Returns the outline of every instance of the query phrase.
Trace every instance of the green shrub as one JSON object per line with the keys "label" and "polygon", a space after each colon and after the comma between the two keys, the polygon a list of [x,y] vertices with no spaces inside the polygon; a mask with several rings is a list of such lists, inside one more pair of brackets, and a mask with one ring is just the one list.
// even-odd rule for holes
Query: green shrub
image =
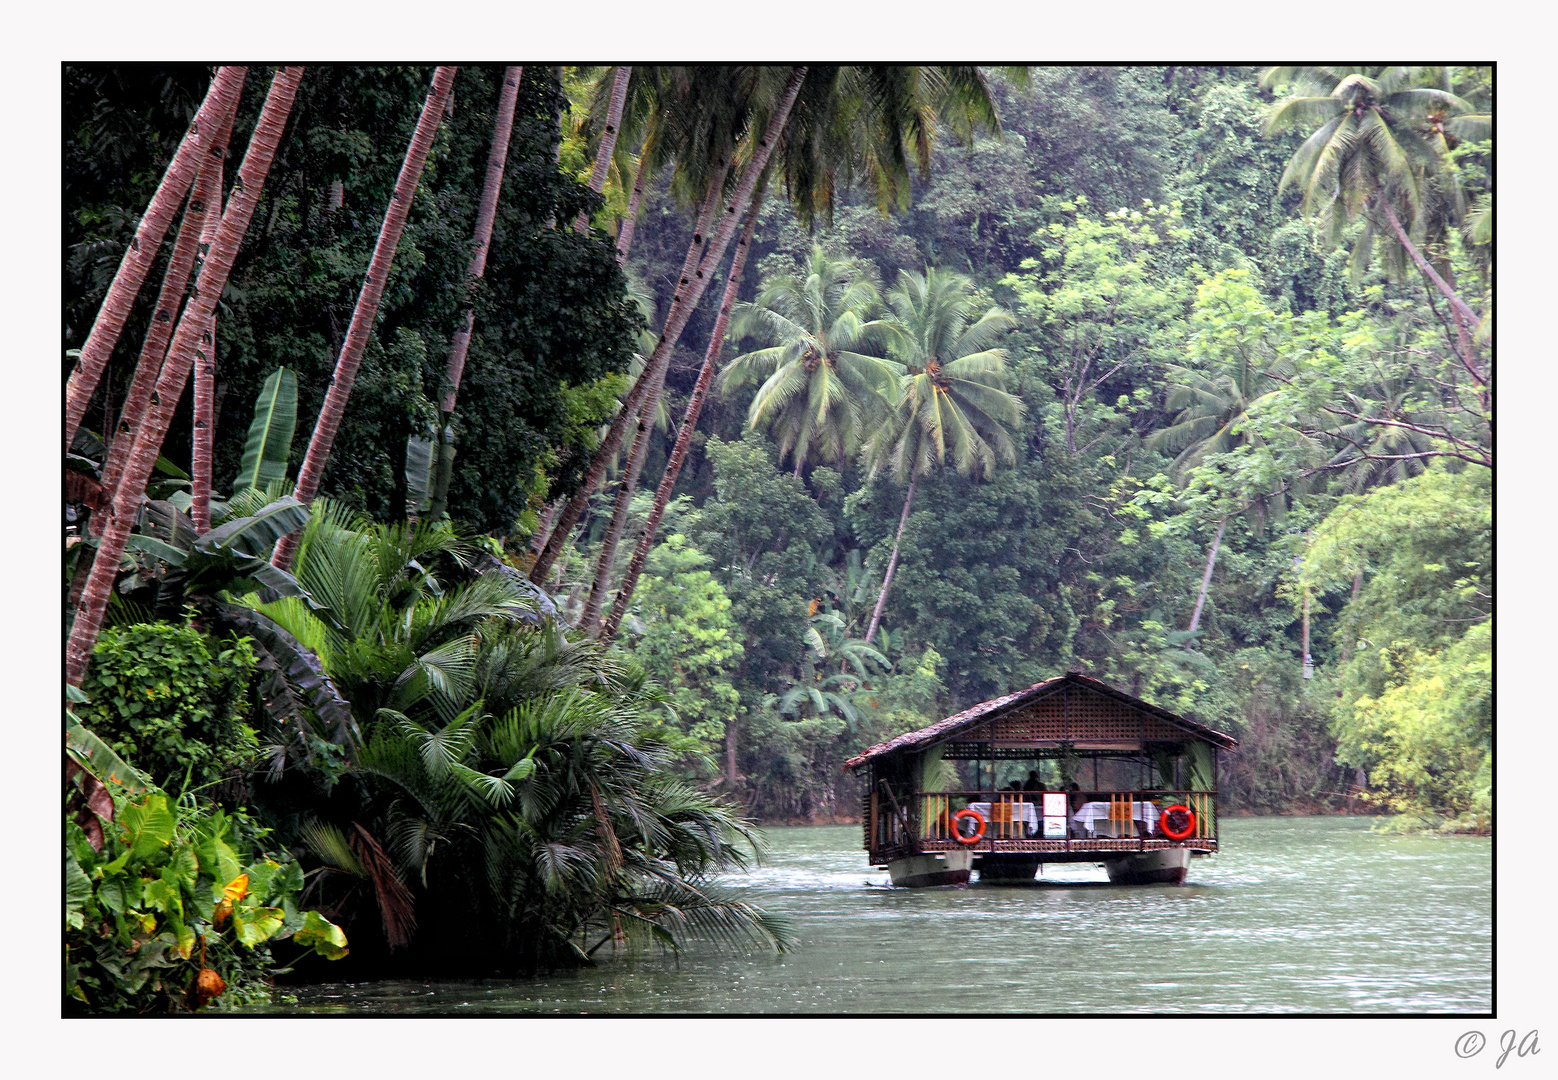
{"label": "green shrub", "polygon": [[[347,954],[345,934],[314,911],[300,912],[296,903],[305,883],[300,866],[286,853],[250,855],[246,838],[267,835],[245,818],[186,799],[174,806],[163,792],[152,791],[133,798],[115,797],[115,821],[105,822],[103,850],[95,852],[78,823],[67,819],[65,940],[66,1010],[91,1013],[180,1011],[206,1003],[221,1007],[268,1001],[272,943],[284,939],[333,959]],[[221,991],[208,1000],[195,993],[196,980],[205,968],[220,978]]]}
{"label": "green shrub", "polygon": [[77,707],[81,720],[116,751],[169,791],[189,790],[213,783],[233,771],[249,767],[258,748],[255,733],[244,721],[248,711],[248,689],[257,661],[247,639],[213,641],[189,626],[147,623],[104,629],[95,648],[93,662],[83,686],[90,701]]}

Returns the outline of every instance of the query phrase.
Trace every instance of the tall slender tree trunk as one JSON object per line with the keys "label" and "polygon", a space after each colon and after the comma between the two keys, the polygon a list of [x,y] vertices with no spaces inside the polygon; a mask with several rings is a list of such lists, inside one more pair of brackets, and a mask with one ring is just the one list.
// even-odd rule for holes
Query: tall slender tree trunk
{"label": "tall slender tree trunk", "polygon": [[872,641],[879,625],[899,559],[901,540],[909,517],[917,481],[917,476],[909,482],[904,504],[889,561],[884,577],[883,585],[874,609],[865,639],[867,645]]}
{"label": "tall slender tree trunk", "polygon": [[304,69],[290,66],[277,71],[238,173],[238,178],[199,281],[186,305],[115,496],[111,513],[67,643],[66,671],[69,684],[79,686],[89,665],[119,564],[145,488],[212,313],[226,284],[240,244],[250,222],[292,106]]}
{"label": "tall slender tree trunk", "polygon": [[1226,523],[1226,516],[1219,523],[1208,557],[1205,570],[1189,627],[1189,632],[1193,634],[1197,631],[1200,618],[1212,575],[1215,562]]}
{"label": "tall slender tree trunk", "polygon": [[705,359],[685,410],[681,428],[656,493],[655,500],[623,579],[609,616],[602,629],[602,638],[609,641],[616,633],[634,592],[692,439],[705,397],[717,368],[731,314],[738,292],[764,193],[761,185],[754,195],[732,262],[729,277]]}
{"label": "tall slender tree trunk", "polygon": [[[185,211],[131,383],[122,408],[114,437],[109,444],[101,473],[101,510],[91,523],[94,536],[99,533],[135,442],[136,434],[159,376],[172,335],[178,323],[180,307],[195,266],[199,245],[210,241],[204,237],[206,203],[195,190]],[[229,144],[238,98],[236,93],[231,101],[232,109],[223,116],[200,167],[204,169],[219,169]],[[220,194],[221,182],[219,177],[214,188]]]}
{"label": "tall slender tree trunk", "polygon": [[636,219],[640,211],[647,177],[646,172],[646,157],[650,149],[654,130],[651,122],[650,132],[646,135],[638,155],[639,162],[635,172],[635,179],[625,214],[619,227],[616,248],[618,267],[625,265],[636,227]]}
{"label": "tall slender tree trunk", "polygon": [[[1356,602],[1360,590],[1363,571],[1361,567],[1356,571],[1352,586],[1350,602]],[[1345,666],[1348,661],[1350,648],[1348,640],[1344,636],[1341,657],[1341,665]]]}
{"label": "tall slender tree trunk", "polygon": [[[394,256],[450,92],[456,69],[452,66],[439,66],[436,72],[401,168],[330,384],[300,470],[294,496],[305,504],[311,504],[317,494],[323,472],[373,326]],[[297,547],[298,531],[278,540],[271,562],[282,570],[289,568]]]}
{"label": "tall slender tree trunk", "polygon": [[795,66],[785,91],[742,174],[737,191],[724,208],[719,228],[697,270],[681,279],[660,340],[646,367],[595,455],[584,481],[563,511],[545,548],[532,568],[530,578],[537,583],[543,580],[615,453],[643,395],[657,379],[662,379],[672,351],[707,285],[710,271],[721,261],[760,176],[771,157],[800,90],[808,67]]}
{"label": "tall slender tree trunk", "polygon": [[[620,66],[616,70],[604,129],[588,187],[596,193],[602,193],[616,144],[632,66]],[[581,210],[574,222],[575,233],[585,234],[589,226],[589,214]]]}
{"label": "tall slender tree trunk", "polygon": [[[194,391],[193,398],[192,461],[191,469],[192,489],[191,517],[197,530],[203,533],[211,528],[210,509],[214,428],[214,390],[216,347],[216,315],[214,310],[209,320],[205,337],[206,348],[197,355],[193,372]],[[205,218],[200,233],[200,250],[209,252],[221,219],[223,182],[222,163],[216,160],[212,164],[213,194],[206,202]]]}
{"label": "tall slender tree trunk", "polygon": [[[647,390],[652,357],[625,398],[592,462],[586,485],[565,503],[532,569],[532,581],[538,584],[567,540],[596,486],[600,484],[607,466],[616,455],[626,428],[627,417],[639,418],[643,397]],[[726,172],[717,169],[710,180],[694,226],[693,239],[685,256],[667,325],[675,314],[695,271],[708,237],[708,226],[713,218]],[[611,458],[601,456],[609,444],[611,448]],[[593,621],[587,614],[580,624],[587,626]],[[594,468],[599,462],[601,477],[594,477]]]}
{"label": "tall slender tree trunk", "polygon": [[725,752],[726,756],[726,794],[734,793],[739,777],[737,766],[737,726],[734,716],[726,722]]}
{"label": "tall slender tree trunk", "polygon": [[[580,626],[594,633],[610,582],[616,552],[647,453],[668,364],[659,368],[659,377],[651,383],[639,405],[635,436],[619,484],[617,497],[602,545],[595,576],[580,621]],[[698,242],[708,237],[708,224],[712,221],[729,172],[722,160],[710,181],[694,232],[695,243],[689,248],[679,280],[686,280],[700,264],[703,252]]]}
{"label": "tall slender tree trunk", "polygon": [[474,323],[474,310],[470,302],[477,283],[483,277],[505,168],[523,66],[508,66],[506,70],[497,108],[493,138],[474,230],[474,250],[469,264],[463,324],[452,337],[446,365],[446,388],[440,408],[441,414],[437,441],[441,451],[435,458],[436,476],[429,514],[436,520],[446,509],[449,473],[442,465],[450,417],[454,411]]}
{"label": "tall slender tree trunk", "polygon": [[65,450],[69,448],[170,224],[200,165],[200,147],[210,144],[210,128],[220,126],[223,110],[236,101],[248,68],[228,65],[217,72],[208,93],[160,182],[111,283],[67,385],[65,417]]}
{"label": "tall slender tree trunk", "polygon": [[1388,221],[1398,240],[1422,273],[1449,302],[1457,324],[1458,339],[1464,363],[1475,377],[1482,381],[1480,370],[1474,363],[1471,342],[1471,335],[1479,321],[1475,313],[1458,295],[1445,279],[1436,271],[1409,237],[1387,200],[1381,198],[1380,203]]}

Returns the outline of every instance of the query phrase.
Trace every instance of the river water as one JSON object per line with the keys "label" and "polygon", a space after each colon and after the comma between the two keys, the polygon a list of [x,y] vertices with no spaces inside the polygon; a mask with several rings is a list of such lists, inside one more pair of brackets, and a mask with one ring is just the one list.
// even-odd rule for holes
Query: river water
{"label": "river water", "polygon": [[765,866],[730,883],[791,920],[798,942],[788,955],[733,955],[697,945],[682,956],[607,961],[596,969],[514,981],[325,984],[293,989],[298,1001],[264,1011],[301,1014],[856,1013],[1352,1014],[1487,1012],[1492,1008],[1492,845],[1487,838],[1390,836],[1372,832],[1366,818],[1224,818],[1220,855],[1194,860],[1185,886],[1110,886],[1102,870],[1085,864],[1047,865],[1036,885],[890,889],[885,872],[867,867],[857,827],[770,828],[772,851]]}

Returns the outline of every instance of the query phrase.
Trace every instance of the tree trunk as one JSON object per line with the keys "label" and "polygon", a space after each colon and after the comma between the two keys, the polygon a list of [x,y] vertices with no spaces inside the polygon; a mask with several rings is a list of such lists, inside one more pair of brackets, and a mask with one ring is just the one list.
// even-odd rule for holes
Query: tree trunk
{"label": "tree trunk", "polygon": [[[630,503],[643,467],[669,362],[659,367],[659,375],[647,388],[639,405],[635,435],[619,485],[612,515],[603,541],[595,575],[579,625],[594,633],[610,582],[616,550],[625,527]],[[701,244],[707,241],[709,224],[713,219],[729,173],[722,160],[711,178],[694,232],[694,243],[689,248],[679,279],[684,282],[697,270],[702,260]]]}
{"label": "tree trunk", "polygon": [[718,265],[734,234],[739,215],[750,201],[758,179],[767,165],[797,97],[806,72],[806,66],[794,67],[787,88],[744,170],[736,194],[725,207],[720,226],[700,265],[691,276],[681,278],[660,340],[643,373],[597,451],[581,487],[567,505],[530,574],[532,582],[542,581],[571,529],[579,517],[620,444],[628,423],[633,417],[644,392],[659,378],[709,280],[708,269]]}
{"label": "tree trunk", "polygon": [[[193,374],[194,388],[193,401],[192,462],[191,468],[192,490],[191,517],[197,530],[202,533],[211,529],[210,508],[214,427],[214,390],[216,347],[216,315],[214,310],[207,325],[206,347],[196,359]],[[209,252],[222,214],[223,169],[221,161],[212,161],[212,196],[205,200],[205,216],[200,235],[200,249]]]}
{"label": "tree trunk", "polygon": [[304,69],[290,66],[277,71],[238,173],[238,180],[206,261],[201,280],[194,289],[179,324],[115,496],[111,513],[67,643],[67,682],[79,686],[87,670],[126,542],[148,480],[208,322],[227,281],[240,244],[250,222],[292,106]]}
{"label": "tree trunk", "polygon": [[918,478],[913,478],[909,483],[903,508],[888,566],[884,575],[884,582],[872,615],[865,641],[869,644],[878,628],[899,559],[901,539],[908,520]]}
{"label": "tree trunk", "polygon": [[[1352,586],[1350,602],[1356,601],[1360,591],[1363,571],[1361,567],[1356,571]],[[1344,636],[1340,664],[1345,667],[1349,657],[1349,641]]]}
{"label": "tree trunk", "polygon": [[203,102],[159,184],[112,281],[67,385],[65,417],[65,451],[69,449],[142,285],[180,202],[190,189],[200,162],[200,147],[210,143],[201,137],[201,131],[221,124],[220,117],[235,105],[248,68],[228,65],[217,72]]}
{"label": "tree trunk", "polygon": [[684,413],[684,418],[650,512],[601,635],[606,641],[614,637],[630,602],[686,455],[709,387],[718,364],[733,305],[736,299],[763,197],[763,189],[759,188],[754,195],[732,263],[729,278],[703,364]]}
{"label": "tree trunk", "polygon": [[639,150],[639,163],[635,172],[635,180],[624,217],[619,227],[616,250],[619,268],[625,264],[636,227],[636,220],[641,206],[646,178],[646,156],[649,150],[653,132],[652,127]]}
{"label": "tree trunk", "polygon": [[725,752],[726,756],[726,792],[728,796],[734,793],[738,780],[737,761],[737,727],[734,716],[726,722]]}
{"label": "tree trunk", "polygon": [[[446,367],[446,388],[442,403],[437,441],[440,448],[445,444],[450,416],[454,411],[474,322],[474,311],[470,301],[477,282],[483,277],[510,140],[523,66],[511,66],[506,69],[497,109],[492,145],[490,150],[483,190],[475,222],[473,255],[469,264],[463,325],[452,337]],[[438,468],[429,514],[435,521],[445,510],[450,470],[442,468],[442,452],[434,458]]]}
{"label": "tree trunk", "polygon": [[1449,302],[1456,320],[1463,361],[1478,379],[1482,379],[1474,364],[1471,343],[1471,335],[1479,320],[1476,315],[1426,259],[1409,237],[1388,202],[1382,198],[1380,202],[1388,221],[1404,249],[1423,274]]}
{"label": "tree trunk", "polygon": [[[602,193],[617,140],[621,117],[625,103],[631,66],[619,66],[616,71],[604,129],[588,187],[597,194]],[[585,234],[589,226],[589,214],[582,211],[575,218],[574,229],[576,233]]]}
{"label": "tree trunk", "polygon": [[[91,523],[93,536],[99,533],[135,441],[136,435],[161,370],[169,343],[178,322],[179,309],[195,266],[199,245],[205,242],[205,202],[196,190],[186,208],[126,399],[121,410],[118,426],[107,451],[101,473],[101,506]],[[235,93],[231,109],[223,117],[210,148],[202,157],[201,169],[219,168],[228,148],[238,99]],[[221,192],[220,179],[214,189]]]}
{"label": "tree trunk", "polygon": [[[456,69],[451,66],[439,66],[437,70],[402,165],[348,329],[330,385],[300,470],[294,496],[305,504],[311,504],[317,494],[323,472],[373,326],[394,256],[439,124]],[[278,541],[271,562],[283,571],[290,567],[299,535],[296,531]]]}
{"label": "tree trunk", "polygon": [[[1189,628],[1189,632],[1193,634],[1197,631],[1201,614],[1211,578],[1221,539],[1227,519],[1223,518],[1220,522],[1210,550],[1198,597],[1193,612]],[[1188,641],[1185,648],[1189,648]]]}
{"label": "tree trunk", "polygon": [[[636,420],[648,385],[652,357],[625,398],[591,464],[586,484],[565,505],[547,541],[538,555],[532,574],[545,573],[581,515],[589,497],[600,483],[610,458],[602,455],[607,445],[611,445],[611,457],[615,456],[626,428],[626,418],[630,415]],[[717,170],[710,180],[695,224],[693,237],[678,278],[679,283],[667,324],[676,313],[700,259],[700,253],[708,239],[708,224],[713,219],[725,173]],[[594,467],[600,465],[601,477],[594,477]],[[535,583],[540,584],[540,577],[532,577]],[[587,617],[581,625],[588,625],[590,621]]]}

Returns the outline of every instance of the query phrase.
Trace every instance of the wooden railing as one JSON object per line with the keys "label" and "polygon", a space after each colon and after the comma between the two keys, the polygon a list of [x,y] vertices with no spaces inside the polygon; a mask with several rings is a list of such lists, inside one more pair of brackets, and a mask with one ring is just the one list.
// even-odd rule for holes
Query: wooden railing
{"label": "wooden railing", "polygon": [[[883,848],[904,843],[910,837],[925,840],[955,840],[954,819],[959,811],[973,806],[985,819],[984,840],[1023,839],[1170,839],[1162,829],[1161,811],[1175,803],[1192,809],[1195,824],[1185,841],[1217,839],[1215,792],[1167,791],[1066,791],[1065,837],[1045,836],[1042,791],[952,791],[916,794],[908,798],[894,793],[890,813],[883,815],[879,807],[889,799],[882,795],[876,817],[886,826],[871,831]],[[964,825],[965,835],[972,825]]]}

